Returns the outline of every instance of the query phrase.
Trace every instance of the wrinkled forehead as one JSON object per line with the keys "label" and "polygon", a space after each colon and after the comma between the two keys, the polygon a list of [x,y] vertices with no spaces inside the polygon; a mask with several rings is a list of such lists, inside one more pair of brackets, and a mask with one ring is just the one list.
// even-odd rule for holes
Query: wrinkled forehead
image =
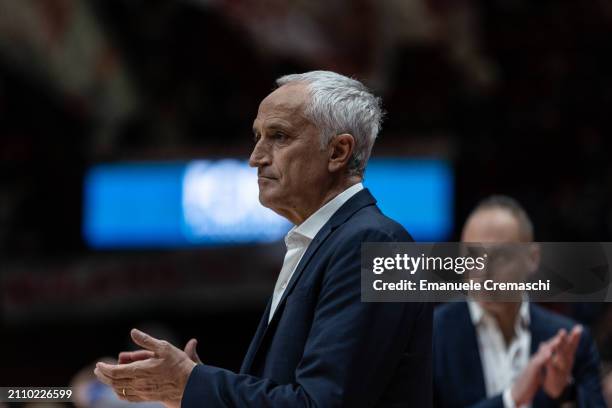
{"label": "wrinkled forehead", "polygon": [[289,122],[293,124],[298,125],[306,119],[304,114],[307,101],[309,97],[308,89],[306,84],[297,83],[284,85],[275,90],[262,100],[259,106],[257,117],[254,122],[254,127],[258,128],[267,122],[274,119]]}

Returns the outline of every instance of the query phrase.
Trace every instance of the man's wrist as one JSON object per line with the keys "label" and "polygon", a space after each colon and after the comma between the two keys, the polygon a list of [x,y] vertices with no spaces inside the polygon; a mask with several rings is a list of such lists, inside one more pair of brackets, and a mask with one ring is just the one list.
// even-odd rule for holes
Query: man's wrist
{"label": "man's wrist", "polygon": [[562,401],[567,399],[567,395],[572,387],[574,382],[573,378],[570,374],[566,380],[565,385],[563,386],[555,387],[552,391],[549,386],[549,388],[544,388],[545,393],[552,399],[558,401]]}
{"label": "man's wrist", "polygon": [[182,389],[184,390],[184,389],[193,370],[197,365],[195,362],[190,359],[188,359],[183,362],[180,376]]}
{"label": "man's wrist", "polygon": [[178,377],[180,382],[178,386],[180,390],[180,398],[178,398],[178,401],[172,401],[171,404],[176,404],[170,406],[180,407],[183,396],[189,379],[193,370],[197,365],[195,362],[188,358],[185,361],[181,363],[181,367],[179,370]]}

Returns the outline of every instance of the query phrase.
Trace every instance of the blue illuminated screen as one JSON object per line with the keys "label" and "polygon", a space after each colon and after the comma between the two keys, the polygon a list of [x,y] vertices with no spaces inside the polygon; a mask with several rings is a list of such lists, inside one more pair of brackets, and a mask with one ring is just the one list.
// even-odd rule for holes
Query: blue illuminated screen
{"label": "blue illuminated screen", "polygon": [[[272,242],[281,239],[292,226],[288,221],[259,203],[256,169],[250,168],[246,161],[234,159],[198,160],[184,162],[158,162],[101,164],[90,168],[85,177],[84,188],[83,233],[86,244],[95,249],[148,248],[166,248]],[[449,238],[453,227],[453,172],[449,164],[441,160],[391,159],[371,159],[367,169],[364,184],[375,196],[382,211],[403,225],[417,241],[442,241]]]}

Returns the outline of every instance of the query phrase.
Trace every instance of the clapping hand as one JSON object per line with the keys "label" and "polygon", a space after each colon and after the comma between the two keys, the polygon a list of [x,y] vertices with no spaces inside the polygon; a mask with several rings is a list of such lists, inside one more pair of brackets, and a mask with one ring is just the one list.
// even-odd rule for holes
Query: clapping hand
{"label": "clapping hand", "polygon": [[571,374],[575,358],[575,354],[583,331],[582,326],[578,325],[573,328],[569,334],[562,328],[557,335],[560,339],[559,343],[550,359],[547,362],[545,366],[545,375],[543,383],[543,389],[551,398],[556,399],[562,394],[565,388],[571,382]]}
{"label": "clapping hand", "polygon": [[133,341],[144,349],[133,352],[125,352],[120,354],[118,364],[114,365],[101,362],[97,363],[94,372],[98,379],[112,387],[121,399],[135,402],[144,401],[160,401],[168,407],[179,407],[188,378],[199,359],[195,351],[196,341],[192,338],[183,351],[165,341],[157,339],[136,329],[132,329],[131,334]]}
{"label": "clapping hand", "polygon": [[511,395],[517,407],[530,404],[540,387],[553,399],[558,398],[570,381],[575,355],[583,329],[578,325],[573,328],[569,334],[562,328],[554,337],[540,344],[538,351],[531,357],[527,366],[512,386]]}

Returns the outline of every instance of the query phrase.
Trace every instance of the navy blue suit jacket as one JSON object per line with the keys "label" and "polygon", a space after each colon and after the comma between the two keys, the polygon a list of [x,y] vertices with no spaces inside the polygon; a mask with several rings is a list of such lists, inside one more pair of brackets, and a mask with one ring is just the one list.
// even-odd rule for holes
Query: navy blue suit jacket
{"label": "navy blue suit jacket", "polygon": [[266,308],[239,373],[203,364],[194,367],[183,396],[182,407],[316,407],[409,406],[427,408],[432,406],[432,309],[430,305],[418,303],[361,303],[361,242],[412,241],[410,235],[398,224],[381,213],[369,191],[362,190],[349,199],[323,227],[310,244],[294,273],[269,324],[270,302]]}
{"label": "navy blue suit jacket", "polygon": [[[504,408],[501,394],[491,398],[487,398],[482,366],[478,348],[476,330],[472,323],[467,304],[463,302],[442,305],[436,308],[434,315],[434,394],[435,406],[441,408]],[[575,383],[565,391],[561,399],[575,400],[579,407],[587,408],[605,407],[601,391],[601,382],[599,374],[599,358],[593,340],[585,327],[576,354],[572,375]],[[577,323],[570,319],[549,311],[531,302],[530,309],[531,355],[537,350],[540,343],[552,338],[562,327],[569,331]],[[558,407],[561,401],[553,400],[540,389],[531,404],[535,408]]]}

